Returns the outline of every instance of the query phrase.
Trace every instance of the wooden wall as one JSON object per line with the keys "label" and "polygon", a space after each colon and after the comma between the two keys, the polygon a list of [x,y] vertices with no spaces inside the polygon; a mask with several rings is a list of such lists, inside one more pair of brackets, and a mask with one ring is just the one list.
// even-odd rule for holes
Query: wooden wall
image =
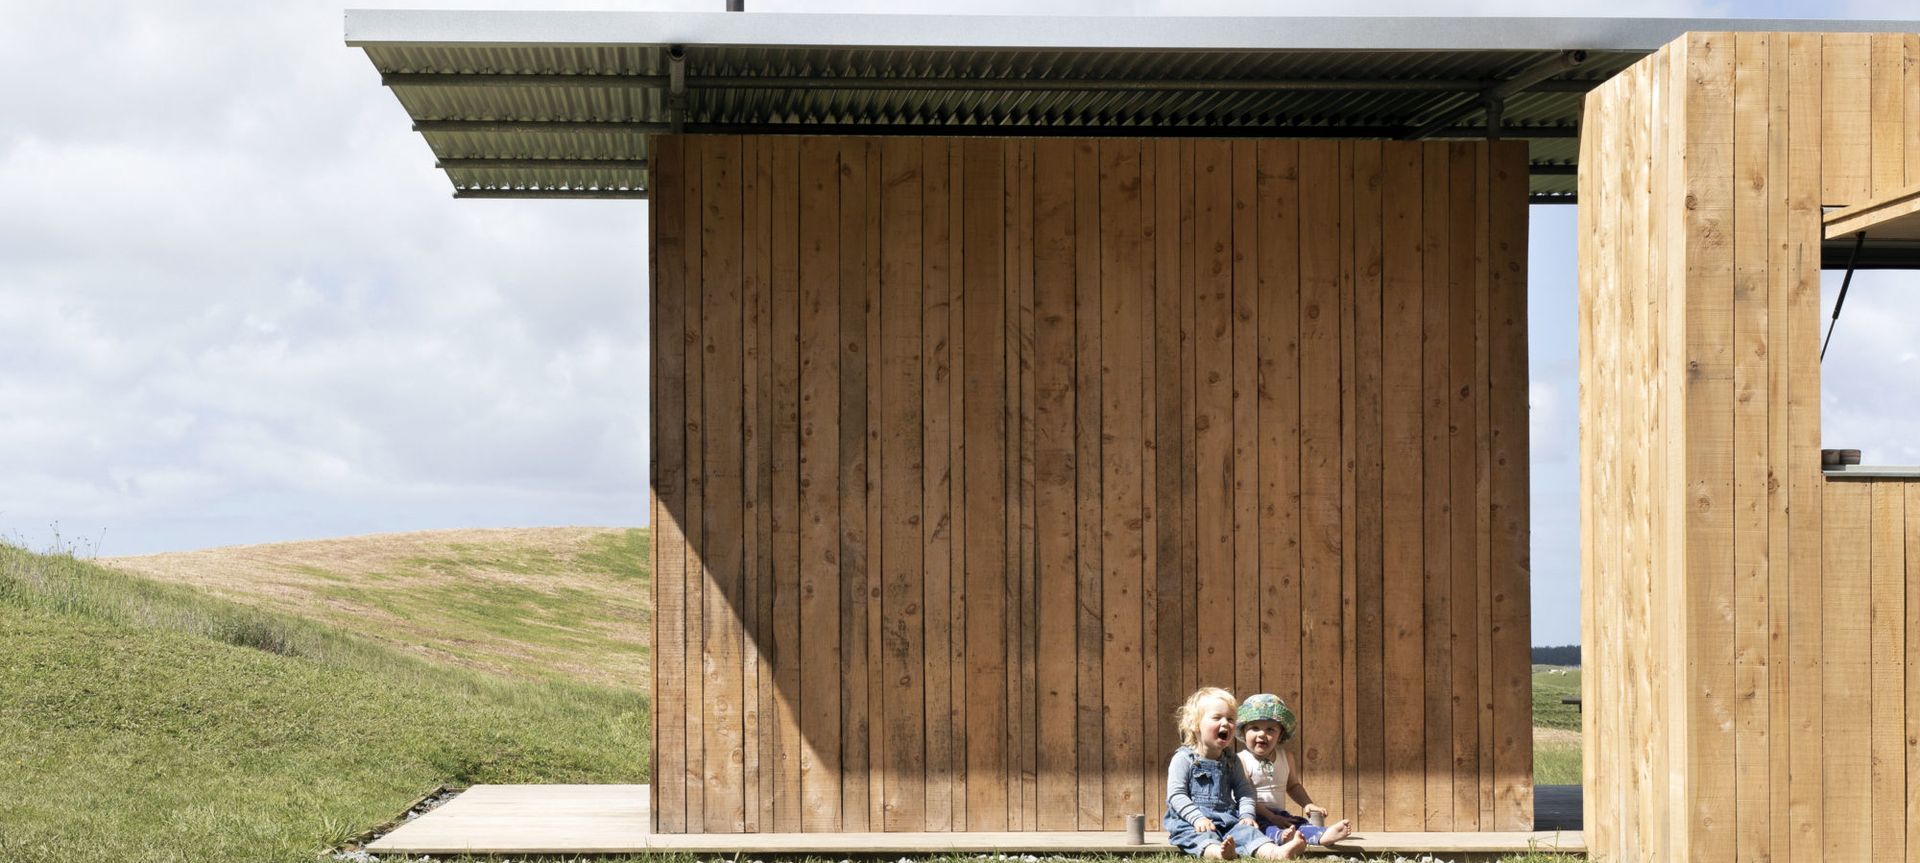
{"label": "wooden wall", "polygon": [[1829,486],[1819,470],[1820,213],[1822,205],[1854,205],[1920,180],[1920,37],[1899,35],[1690,33],[1589,94],[1583,126],[1580,191],[1580,290],[1586,839],[1596,860],[1655,861],[1920,859],[1890,852],[1920,820],[1920,807],[1903,824],[1867,777],[1870,757],[1879,782],[1892,782],[1863,728],[1886,733],[1866,694],[1891,668],[1892,620],[1877,613],[1880,582],[1837,580],[1836,560],[1867,552],[1864,522],[1841,520],[1837,500],[1855,508],[1865,486]]}
{"label": "wooden wall", "polygon": [[1370,830],[1526,829],[1531,823],[1524,145],[1307,141],[686,137],[657,138],[653,200],[652,395],[655,550],[655,828],[663,832],[1119,829],[1126,813],[1160,814],[1176,705],[1199,684],[1279,692],[1303,717],[1295,753],[1318,800]]}
{"label": "wooden wall", "polygon": [[[1908,684],[1908,669],[1920,667],[1920,480],[1874,480],[1831,480],[1825,485],[1819,655],[1822,710],[1819,721],[1821,773],[1825,786],[1818,811],[1807,815],[1827,822],[1828,859],[1920,859],[1920,685]],[[1842,817],[1861,825],[1860,831],[1838,831]]]}

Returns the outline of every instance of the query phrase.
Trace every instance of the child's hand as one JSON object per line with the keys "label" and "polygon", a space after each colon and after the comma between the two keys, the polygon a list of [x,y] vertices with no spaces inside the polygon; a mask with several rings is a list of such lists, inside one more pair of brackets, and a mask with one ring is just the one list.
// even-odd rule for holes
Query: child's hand
{"label": "child's hand", "polygon": [[1329,812],[1322,806],[1310,803],[1304,806],[1302,811],[1306,814],[1310,814],[1317,812],[1324,816]]}
{"label": "child's hand", "polygon": [[1194,825],[1197,831],[1203,833],[1210,833],[1215,832],[1215,826],[1211,819],[1204,816],[1194,822]]}
{"label": "child's hand", "polygon": [[1259,827],[1255,819],[1250,817],[1240,819],[1240,823],[1249,827]]}

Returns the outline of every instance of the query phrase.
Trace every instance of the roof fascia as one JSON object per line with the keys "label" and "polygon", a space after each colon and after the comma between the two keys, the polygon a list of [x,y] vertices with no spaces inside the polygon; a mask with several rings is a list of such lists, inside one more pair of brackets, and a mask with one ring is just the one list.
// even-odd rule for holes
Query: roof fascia
{"label": "roof fascia", "polygon": [[1736,32],[1920,32],[1920,21],[1857,21],[1802,19],[1463,17],[1141,17],[1010,16],[686,12],[565,12],[402,10],[347,10],[344,19],[348,46],[407,45],[576,45],[824,47],[891,49],[1243,51],[1407,51],[1570,50],[1651,52],[1691,31]]}

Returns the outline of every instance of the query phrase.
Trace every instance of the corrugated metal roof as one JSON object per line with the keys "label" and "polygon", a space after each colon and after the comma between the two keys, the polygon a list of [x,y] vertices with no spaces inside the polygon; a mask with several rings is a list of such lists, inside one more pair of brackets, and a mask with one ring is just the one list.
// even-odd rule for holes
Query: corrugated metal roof
{"label": "corrugated metal roof", "polygon": [[[1439,120],[1429,137],[1482,137],[1485,121],[1483,94],[1518,76],[1538,80],[1502,100],[1501,134],[1530,140],[1535,195],[1571,195],[1583,92],[1687,29],[1823,29],[1814,23],[1600,19],[1100,19],[661,13],[497,13],[349,11],[348,42],[365,50],[463,196],[632,196],[645,190],[649,134],[675,129],[710,133],[797,132],[898,134],[1316,136],[1400,138]],[[1917,29],[1907,22],[1846,22],[1849,30]],[[1576,48],[1584,60],[1566,69]]]}

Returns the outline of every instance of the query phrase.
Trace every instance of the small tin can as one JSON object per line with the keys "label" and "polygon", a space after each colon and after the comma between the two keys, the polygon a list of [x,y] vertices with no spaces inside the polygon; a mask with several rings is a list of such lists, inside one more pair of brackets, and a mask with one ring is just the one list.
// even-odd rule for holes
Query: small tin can
{"label": "small tin can", "polygon": [[1126,840],[1128,844],[1137,845],[1144,845],[1145,818],[1144,814],[1127,815],[1125,820],[1126,826]]}

